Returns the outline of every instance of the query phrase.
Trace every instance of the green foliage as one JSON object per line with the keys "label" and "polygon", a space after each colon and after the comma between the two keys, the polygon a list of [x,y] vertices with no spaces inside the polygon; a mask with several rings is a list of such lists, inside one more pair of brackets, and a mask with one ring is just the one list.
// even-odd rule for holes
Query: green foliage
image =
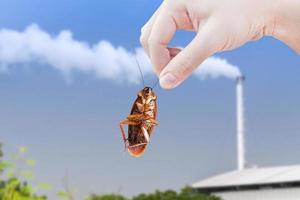
{"label": "green foliage", "polygon": [[93,194],[88,198],[85,200],[126,200],[126,198],[121,195],[115,194],[101,195],[101,196],[94,194]]}
{"label": "green foliage", "polygon": [[18,168],[24,164],[26,168],[27,167],[32,167],[35,162],[30,159],[26,159],[25,154],[27,151],[27,147],[21,147],[17,153],[13,154],[12,158],[14,162],[18,163],[20,166],[16,167],[12,163],[2,160],[3,154],[1,148],[2,147],[0,144],[0,170],[1,174],[0,187],[0,200],[46,200],[46,197],[34,194],[38,190],[42,188],[39,186],[35,188],[31,187],[26,180],[30,180],[33,176],[33,173],[29,170],[22,170]]}
{"label": "green foliage", "polygon": [[185,187],[181,192],[177,193],[177,192],[172,190],[162,191],[157,190],[156,192],[148,194],[141,194],[137,196],[133,197],[133,199],[131,200],[219,200],[219,198],[202,194],[193,194],[191,188]]}
{"label": "green foliage", "polygon": [[5,181],[1,181],[0,190],[0,199],[3,200],[44,200],[48,199],[44,196],[39,196],[31,193],[33,189],[25,182],[20,182],[17,178],[13,178]]}
{"label": "green foliage", "polygon": [[184,187],[179,194],[179,196],[178,200],[222,200],[218,197],[209,195],[201,194],[193,192],[193,189],[190,187]]}
{"label": "green foliage", "polygon": [[[177,192],[172,190],[160,191],[158,190],[152,193],[146,194],[140,194],[132,198],[127,200],[220,200],[220,198],[212,196],[210,196],[202,194],[194,194],[191,187],[186,187],[181,190],[181,192]],[[127,199],[126,198],[120,195],[114,195],[116,194],[108,195],[97,195],[93,194],[86,200],[125,200]]]}

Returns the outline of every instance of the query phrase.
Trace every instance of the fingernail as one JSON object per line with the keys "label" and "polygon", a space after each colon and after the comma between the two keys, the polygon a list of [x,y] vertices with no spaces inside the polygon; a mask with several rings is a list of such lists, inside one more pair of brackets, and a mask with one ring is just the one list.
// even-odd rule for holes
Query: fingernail
{"label": "fingernail", "polygon": [[168,73],[164,75],[160,78],[160,83],[161,87],[166,88],[164,89],[169,89],[173,88],[178,84],[178,80],[177,79],[173,74],[169,73]]}

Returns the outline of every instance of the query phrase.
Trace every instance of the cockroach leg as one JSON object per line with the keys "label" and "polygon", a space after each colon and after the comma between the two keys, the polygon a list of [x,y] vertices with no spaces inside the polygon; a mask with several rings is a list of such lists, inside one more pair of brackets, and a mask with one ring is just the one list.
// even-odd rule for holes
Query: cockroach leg
{"label": "cockroach leg", "polygon": [[143,114],[132,114],[128,116],[127,119],[131,121],[141,121],[143,118]]}
{"label": "cockroach leg", "polygon": [[149,119],[152,124],[157,125],[158,125],[158,121],[151,118]]}
{"label": "cockroach leg", "polygon": [[149,136],[149,135],[147,131],[144,127],[141,127],[143,134],[147,142],[148,143],[150,139]]}
{"label": "cockroach leg", "polygon": [[138,125],[138,123],[133,121],[128,120],[124,120],[120,122],[119,121],[119,125],[121,130],[122,137],[125,145],[125,149],[127,146],[127,140],[126,135],[124,130],[123,125]]}
{"label": "cockroach leg", "polygon": [[126,139],[125,132],[121,123],[120,121],[119,125],[120,127],[123,140],[123,141],[126,145]]}

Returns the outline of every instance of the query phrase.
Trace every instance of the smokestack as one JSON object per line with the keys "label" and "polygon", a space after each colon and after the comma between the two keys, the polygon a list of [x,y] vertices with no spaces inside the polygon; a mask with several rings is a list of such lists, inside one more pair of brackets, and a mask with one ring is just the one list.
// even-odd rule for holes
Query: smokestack
{"label": "smokestack", "polygon": [[246,152],[245,151],[245,129],[244,110],[244,102],[243,85],[245,78],[244,76],[240,76],[238,77],[237,77],[236,81],[237,109],[237,158],[238,170],[242,170],[245,169],[246,165],[246,161],[245,156]]}

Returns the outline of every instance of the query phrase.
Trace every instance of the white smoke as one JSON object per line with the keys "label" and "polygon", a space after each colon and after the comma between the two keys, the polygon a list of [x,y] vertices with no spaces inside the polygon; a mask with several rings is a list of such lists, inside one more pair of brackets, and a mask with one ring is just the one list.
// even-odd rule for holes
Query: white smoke
{"label": "white smoke", "polygon": [[221,58],[215,57],[211,57],[207,59],[195,70],[194,74],[201,79],[212,78],[226,77],[227,78],[234,79],[242,75],[238,67],[235,66],[227,62],[229,61],[226,60]]}
{"label": "white smoke", "polygon": [[[41,64],[45,64],[53,67],[59,70],[64,74],[69,74],[73,71],[78,71],[93,74],[100,78],[116,81],[125,81],[129,83],[138,83],[140,80],[140,76],[135,59],[135,56],[139,62],[143,72],[146,75],[152,73],[151,65],[147,57],[142,48],[137,48],[131,52],[120,46],[115,48],[110,42],[103,40],[93,45],[74,39],[71,32],[66,30],[61,31],[57,36],[51,35],[34,24],[29,26],[22,32],[9,29],[0,29],[0,72],[7,70],[12,66],[19,64],[25,65],[34,63]],[[230,78],[234,78],[240,75],[238,68],[228,63],[226,60],[215,57],[208,58],[195,72],[195,75],[201,78],[224,76]]]}

